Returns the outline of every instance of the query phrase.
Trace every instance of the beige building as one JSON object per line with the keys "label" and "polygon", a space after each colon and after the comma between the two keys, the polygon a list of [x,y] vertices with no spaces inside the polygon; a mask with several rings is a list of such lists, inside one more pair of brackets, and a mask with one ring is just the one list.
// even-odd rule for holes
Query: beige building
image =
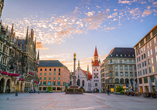
{"label": "beige building", "polygon": [[112,49],[108,56],[103,61],[101,67],[101,73],[102,91],[104,92],[108,90],[108,88],[111,92],[115,92],[116,86],[118,85],[122,86],[125,90],[126,91],[128,90],[129,80],[133,85],[133,81],[137,82],[136,75],[137,77],[136,68],[136,64],[135,59],[134,48],[122,48],[114,47],[116,48]]}
{"label": "beige building", "polygon": [[154,27],[133,47],[135,48],[136,60],[137,64],[136,62],[137,71],[138,75],[137,76],[139,82],[140,90],[141,93],[150,91],[149,84],[149,78],[151,78],[151,81],[153,85],[153,91],[155,90],[154,83],[154,78],[157,77],[157,25]]}
{"label": "beige building", "polygon": [[39,63],[38,72],[38,76],[40,81],[39,90],[47,90],[48,85],[49,86],[53,87],[53,92],[59,92],[64,91],[66,86],[69,86],[70,78],[69,80],[70,76],[70,72],[67,67],[62,64],[62,63],[57,60],[40,60]]}

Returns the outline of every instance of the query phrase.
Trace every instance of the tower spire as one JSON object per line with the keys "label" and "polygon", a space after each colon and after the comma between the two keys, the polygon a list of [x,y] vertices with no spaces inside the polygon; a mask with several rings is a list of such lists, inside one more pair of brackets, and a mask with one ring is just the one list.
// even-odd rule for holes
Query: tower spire
{"label": "tower spire", "polygon": [[89,65],[87,65],[87,81],[88,79],[88,75],[89,69]]}
{"label": "tower spire", "polygon": [[31,32],[31,36],[32,42],[34,37],[34,32],[32,27]]}
{"label": "tower spire", "polygon": [[98,66],[99,65],[98,56],[97,47],[95,46],[94,59],[94,61],[92,61],[92,64],[96,66],[97,65]]}
{"label": "tower spire", "polygon": [[29,27],[27,25],[27,29],[26,38],[26,44],[28,44],[28,31]]}
{"label": "tower spire", "polygon": [[95,47],[95,51],[94,56],[98,56],[97,47],[96,45]]}
{"label": "tower spire", "polygon": [[38,51],[37,60],[39,60],[39,49]]}
{"label": "tower spire", "polygon": [[80,61],[78,59],[78,68],[80,68]]}
{"label": "tower spire", "polygon": [[12,23],[11,33],[13,36],[14,28],[14,23]]}

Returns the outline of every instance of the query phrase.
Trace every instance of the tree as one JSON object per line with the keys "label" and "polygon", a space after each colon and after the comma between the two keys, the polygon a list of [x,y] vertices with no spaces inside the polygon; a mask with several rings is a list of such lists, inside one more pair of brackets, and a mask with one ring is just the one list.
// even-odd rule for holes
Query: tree
{"label": "tree", "polygon": [[48,92],[53,91],[51,86],[50,86],[48,87],[47,88],[47,92],[50,93]]}
{"label": "tree", "polygon": [[82,86],[78,89],[83,89],[83,92],[85,92],[85,90]]}
{"label": "tree", "polygon": [[116,87],[116,92],[120,92],[124,91],[123,87],[119,85]]}

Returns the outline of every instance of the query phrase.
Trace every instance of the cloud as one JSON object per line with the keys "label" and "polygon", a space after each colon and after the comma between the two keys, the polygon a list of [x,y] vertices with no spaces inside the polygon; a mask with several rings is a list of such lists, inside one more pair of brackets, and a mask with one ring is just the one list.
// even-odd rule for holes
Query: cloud
{"label": "cloud", "polygon": [[114,13],[111,14],[113,15],[109,15],[108,18],[108,19],[113,18],[119,15],[118,14],[117,12]]}
{"label": "cloud", "polygon": [[148,2],[145,1],[143,0],[138,0],[138,3],[141,3],[142,5]]}
{"label": "cloud", "polygon": [[104,28],[104,30],[112,30],[117,28],[115,27],[106,27],[108,28]]}
{"label": "cloud", "polygon": [[113,21],[117,21],[119,19],[114,18]]}
{"label": "cloud", "polygon": [[78,7],[75,7],[74,13],[76,13],[78,9]]}
{"label": "cloud", "polygon": [[142,21],[144,20],[140,19],[141,22],[144,22]]}
{"label": "cloud", "polygon": [[114,9],[114,11],[117,11],[117,9]]}
{"label": "cloud", "polygon": [[100,6],[96,5],[97,8],[102,8]]}
{"label": "cloud", "polygon": [[106,20],[107,16],[105,13],[99,13],[101,14],[97,14],[83,19],[86,24],[86,27],[90,27],[87,29],[97,29],[100,25],[102,22],[102,21]]}
{"label": "cloud", "polygon": [[88,29],[92,29],[92,30],[96,29],[100,27],[99,23],[94,23],[91,25],[90,26]]}
{"label": "cloud", "polygon": [[49,48],[45,48],[42,46],[42,42],[36,42],[36,48],[39,49],[47,49]]}
{"label": "cloud", "polygon": [[134,8],[136,9],[131,9],[133,10],[129,11],[133,17],[134,16],[140,15],[140,11],[139,8]]}
{"label": "cloud", "polygon": [[44,55],[40,55],[40,59],[43,60],[53,60],[66,61],[66,60],[71,58],[71,54],[65,53],[61,53],[63,54],[52,54],[54,55],[50,54]]}
{"label": "cloud", "polygon": [[148,16],[148,15],[152,13],[152,11],[150,10],[145,10],[142,15],[142,17]]}
{"label": "cloud", "polygon": [[151,7],[152,6],[147,6],[147,9],[150,9]]}
{"label": "cloud", "polygon": [[154,6],[155,4],[156,6],[157,2],[153,2]]}
{"label": "cloud", "polygon": [[125,0],[119,0],[118,4],[119,3],[124,4],[131,4],[131,1]]}
{"label": "cloud", "polygon": [[88,15],[86,16],[93,16],[95,13],[95,11],[92,11],[84,14]]}

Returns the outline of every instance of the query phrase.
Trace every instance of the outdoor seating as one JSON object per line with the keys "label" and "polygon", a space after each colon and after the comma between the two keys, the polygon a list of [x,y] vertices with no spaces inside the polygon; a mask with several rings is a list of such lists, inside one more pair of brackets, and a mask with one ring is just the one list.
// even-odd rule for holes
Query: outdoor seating
{"label": "outdoor seating", "polygon": [[144,94],[143,92],[143,97],[151,97],[156,98],[157,96],[157,92],[145,92]]}

